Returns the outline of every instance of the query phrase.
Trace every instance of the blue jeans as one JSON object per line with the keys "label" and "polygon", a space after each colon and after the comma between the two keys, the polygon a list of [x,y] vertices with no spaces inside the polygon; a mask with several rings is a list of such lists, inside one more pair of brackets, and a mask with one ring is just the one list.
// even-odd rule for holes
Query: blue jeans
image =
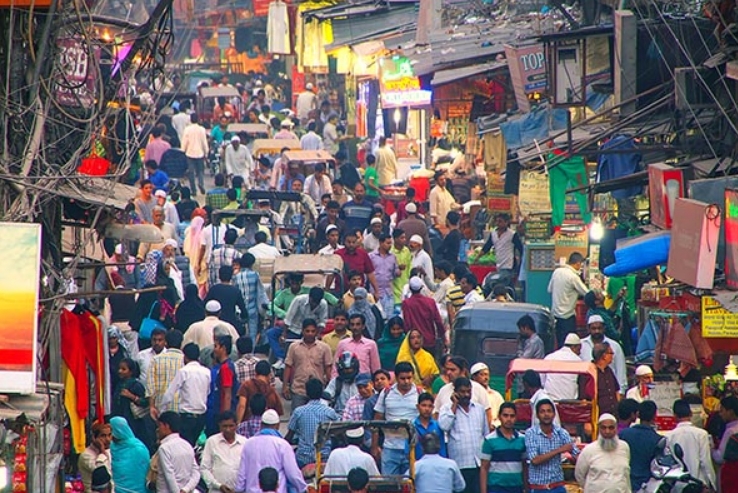
{"label": "blue jeans", "polygon": [[[395,308],[394,295],[391,293],[380,296],[378,301],[384,313],[385,321],[394,316]],[[375,337],[378,339],[382,336],[379,334]]]}
{"label": "blue jeans", "polygon": [[408,457],[404,450],[405,449],[391,449],[385,448],[382,450],[381,463],[381,469],[382,475],[402,475],[409,470],[409,462]]}
{"label": "blue jeans", "polygon": [[[283,329],[275,327],[266,331],[267,338],[271,349],[274,356],[278,359],[284,359],[286,356],[286,352],[280,341],[281,335],[282,337]],[[287,332],[287,338],[295,340],[300,338],[299,336],[288,331]]]}

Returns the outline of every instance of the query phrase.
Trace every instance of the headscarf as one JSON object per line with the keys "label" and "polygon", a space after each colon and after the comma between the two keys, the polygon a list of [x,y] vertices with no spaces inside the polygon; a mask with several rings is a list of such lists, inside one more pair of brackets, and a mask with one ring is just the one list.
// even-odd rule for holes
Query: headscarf
{"label": "headscarf", "polygon": [[434,358],[429,352],[422,348],[414,352],[410,347],[409,339],[411,334],[418,331],[413,329],[406,334],[405,338],[400,347],[397,357],[396,363],[403,362],[408,362],[414,367],[414,380],[417,385],[421,385],[424,378],[440,374],[440,372]]}
{"label": "headscarf", "polygon": [[393,369],[396,361],[399,350],[405,336],[404,332],[398,337],[394,339],[391,335],[391,328],[395,325],[399,325],[404,328],[404,323],[401,317],[392,317],[386,324],[383,330],[383,335],[377,342],[381,367],[387,369]]}
{"label": "headscarf", "polygon": [[377,323],[376,318],[372,310],[372,305],[367,301],[368,293],[364,287],[360,287],[355,289],[354,296],[355,300],[348,312],[349,318],[355,314],[362,314],[365,318],[365,326],[372,340],[376,338]]}
{"label": "headscarf", "polygon": [[200,216],[195,216],[193,211],[193,217],[190,224],[185,233],[185,237],[183,245],[183,250],[186,256],[189,258],[191,265],[196,265],[198,260],[200,251],[202,230],[204,226],[204,218]]}
{"label": "headscarf", "polygon": [[110,422],[113,438],[110,448],[112,460],[112,475],[115,482],[116,491],[127,493],[147,493],[146,484],[146,476],[149,466],[149,452],[145,445],[135,437],[127,421],[121,417],[111,417]]}
{"label": "headscarf", "polygon": [[185,287],[184,300],[178,305],[176,313],[176,328],[183,332],[187,330],[192,323],[198,322],[204,320],[205,314],[204,304],[198,294],[198,287],[194,284],[190,284]]}

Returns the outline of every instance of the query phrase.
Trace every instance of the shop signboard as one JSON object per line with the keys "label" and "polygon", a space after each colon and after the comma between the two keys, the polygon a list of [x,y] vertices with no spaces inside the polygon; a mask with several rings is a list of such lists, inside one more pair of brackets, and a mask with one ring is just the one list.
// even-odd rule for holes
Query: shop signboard
{"label": "shop signboard", "polygon": [[585,257],[588,255],[589,239],[588,231],[584,228],[570,229],[562,229],[555,233],[554,240],[554,245],[555,259],[558,264],[565,264],[568,260],[570,255],[575,252],[579,253]]}
{"label": "shop signboard", "polygon": [[33,223],[0,223],[0,235],[4,248],[3,254],[0,258],[0,311],[3,315],[0,319],[0,393],[11,393],[30,394],[36,391],[36,347],[38,324],[38,296],[41,254],[41,225]]}
{"label": "shop signboard", "polygon": [[525,223],[525,239],[535,241],[548,241],[551,239],[552,231],[550,218],[543,220],[527,220]]}
{"label": "shop signboard", "polygon": [[696,288],[703,289],[712,289],[714,280],[714,268],[716,261],[718,237],[721,223],[721,210],[716,204],[709,204],[692,199],[678,198],[675,203],[674,215],[668,259],[667,275]]}
{"label": "shop signboard", "polygon": [[380,59],[380,95],[383,108],[413,107],[426,106],[430,105],[432,92],[422,89],[419,78],[414,74],[414,70],[410,61],[407,57],[397,55]]}
{"label": "shop signboard", "polygon": [[544,173],[532,172],[521,173],[518,192],[519,210],[524,217],[552,211],[551,210],[549,177]]}
{"label": "shop signboard", "polygon": [[738,338],[738,313],[732,312],[726,309],[714,298],[710,296],[702,296],[701,311],[701,316],[702,336],[705,338]]}
{"label": "shop signboard", "polygon": [[546,62],[543,43],[517,47],[510,45],[505,45],[505,51],[516,100],[519,109],[524,112],[528,112],[531,108],[528,95],[538,92],[545,92],[547,88]]}
{"label": "shop signboard", "polygon": [[60,69],[55,81],[54,90],[57,101],[64,106],[89,108],[94,104],[96,97],[96,81],[97,73],[95,69],[97,65],[91,58],[92,56],[99,61],[100,55],[100,47],[89,48],[88,44],[78,37],[59,38],[56,43],[59,50]]}

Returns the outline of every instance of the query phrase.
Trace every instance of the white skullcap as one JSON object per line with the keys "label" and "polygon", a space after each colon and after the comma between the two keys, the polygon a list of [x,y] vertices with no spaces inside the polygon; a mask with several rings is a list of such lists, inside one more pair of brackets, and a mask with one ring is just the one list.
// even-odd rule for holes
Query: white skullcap
{"label": "white skullcap", "polygon": [[232,142],[236,142],[240,143],[241,141],[240,137],[236,135],[235,135],[231,137],[230,141]]}
{"label": "white skullcap", "polygon": [[280,418],[276,411],[272,409],[267,409],[263,414],[261,420],[263,424],[270,425],[275,425],[280,423]]}
{"label": "white skullcap", "polygon": [[653,372],[651,368],[647,365],[641,365],[636,368],[635,375],[638,376],[653,375]]}
{"label": "white skullcap", "polygon": [[471,366],[470,370],[470,374],[473,375],[483,370],[489,370],[488,366],[484,363],[482,362],[478,362]]}
{"label": "white skullcap", "polygon": [[350,438],[361,438],[365,435],[365,431],[363,427],[359,427],[357,428],[350,429],[346,431],[346,436]]}
{"label": "white skullcap", "polygon": [[422,290],[423,282],[419,277],[415,276],[409,280],[409,286],[412,291],[418,291]]}
{"label": "white skullcap", "polygon": [[122,255],[124,251],[124,248],[122,244],[117,244],[114,251],[115,254]]}
{"label": "white skullcap", "polygon": [[176,249],[178,246],[178,244],[176,240],[170,238],[165,241],[165,246],[170,246]]}
{"label": "white skullcap", "polygon": [[581,345],[581,340],[577,334],[573,333],[569,333],[566,337],[564,343],[564,345]]}
{"label": "white skullcap", "polygon": [[312,83],[307,83],[305,87],[308,90],[312,90],[314,86],[313,85]]}
{"label": "white skullcap", "polygon": [[589,316],[587,323],[589,325],[595,323],[604,323],[604,320],[602,316],[596,314]]}
{"label": "white skullcap", "polygon": [[331,231],[336,230],[338,230],[338,226],[332,224],[327,226],[325,232],[327,236]]}
{"label": "white skullcap", "polygon": [[212,313],[216,313],[221,311],[221,304],[216,300],[211,300],[206,303],[205,308],[206,312]]}
{"label": "white skullcap", "polygon": [[423,244],[423,240],[421,236],[419,235],[413,235],[412,237],[411,235],[409,242],[412,243],[417,243],[422,246]]}
{"label": "white skullcap", "polygon": [[371,225],[376,224],[382,224],[382,220],[379,218],[372,218],[370,222]]}
{"label": "white skullcap", "polygon": [[616,423],[617,423],[617,420],[614,415],[613,415],[609,413],[605,413],[601,415],[600,416],[598,420],[598,424],[600,424],[606,421],[612,421]]}
{"label": "white skullcap", "polygon": [[165,198],[167,197],[167,193],[163,190],[159,189],[161,190],[158,190],[154,193],[155,197],[160,197]]}
{"label": "white skullcap", "polygon": [[417,207],[415,203],[411,202],[407,204],[406,203],[405,210],[406,212],[412,214],[418,213],[417,212]]}

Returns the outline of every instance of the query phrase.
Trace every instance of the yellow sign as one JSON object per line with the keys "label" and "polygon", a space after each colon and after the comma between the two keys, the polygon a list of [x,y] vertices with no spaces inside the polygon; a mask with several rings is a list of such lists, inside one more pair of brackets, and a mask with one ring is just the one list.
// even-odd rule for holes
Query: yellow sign
{"label": "yellow sign", "polygon": [[738,337],[738,314],[725,309],[720,303],[710,296],[702,296],[701,310],[702,332],[704,338],[729,338]]}

